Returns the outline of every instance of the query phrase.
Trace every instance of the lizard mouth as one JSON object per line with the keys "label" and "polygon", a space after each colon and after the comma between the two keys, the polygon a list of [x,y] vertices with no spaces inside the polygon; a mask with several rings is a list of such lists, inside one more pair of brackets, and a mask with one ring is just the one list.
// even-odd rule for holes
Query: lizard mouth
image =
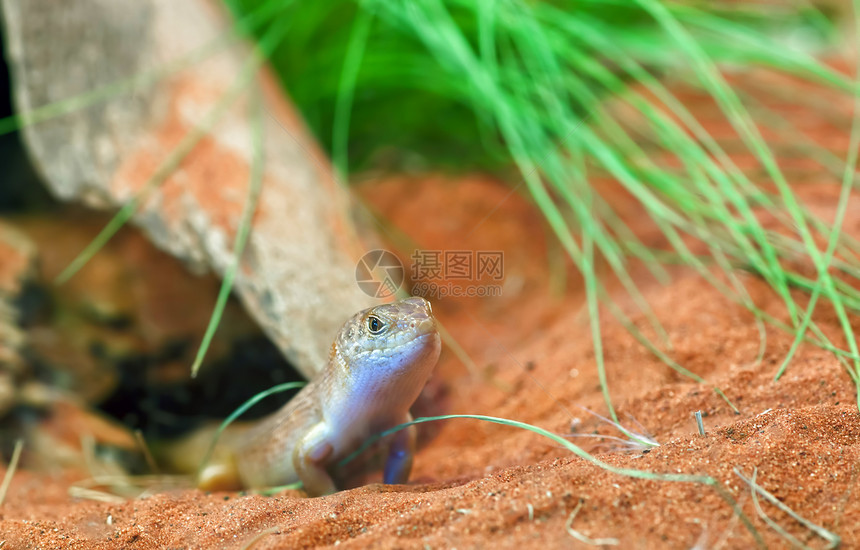
{"label": "lizard mouth", "polygon": [[410,322],[410,328],[415,335],[413,339],[424,337],[437,334],[437,331],[435,321],[432,316],[425,316],[422,318],[416,315],[412,319]]}

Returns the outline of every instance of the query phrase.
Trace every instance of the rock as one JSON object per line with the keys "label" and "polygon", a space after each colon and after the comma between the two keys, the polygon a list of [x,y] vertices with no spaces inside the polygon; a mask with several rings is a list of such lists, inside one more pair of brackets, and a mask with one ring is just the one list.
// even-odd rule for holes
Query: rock
{"label": "rock", "polygon": [[[247,87],[261,90],[265,102],[263,188],[234,288],[246,307],[292,363],[308,377],[324,366],[333,335],[346,318],[372,301],[359,290],[354,279],[355,262],[361,252],[356,229],[349,218],[346,191],[334,181],[329,166],[270,74],[265,70]],[[2,0],[3,18],[17,107],[26,120],[36,121],[35,110],[127,79],[159,71],[224,38],[230,28],[220,3],[204,0],[81,0],[58,7],[53,0]],[[250,49],[235,42],[162,78],[109,93],[104,101],[70,108],[69,113],[26,126],[22,132],[28,151],[56,197],[112,210],[134,198],[190,131],[194,130],[240,78]],[[133,221],[159,246],[193,266],[223,274],[233,260],[232,247],[249,187],[253,150],[247,92],[138,209]]]}

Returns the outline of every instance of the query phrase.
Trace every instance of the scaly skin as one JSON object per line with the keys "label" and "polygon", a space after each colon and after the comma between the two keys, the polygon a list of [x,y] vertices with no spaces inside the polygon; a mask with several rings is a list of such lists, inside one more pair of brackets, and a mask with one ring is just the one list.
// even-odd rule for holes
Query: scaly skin
{"label": "scaly skin", "polygon": [[[328,469],[357,449],[370,436],[411,419],[409,410],[428,379],[440,353],[440,340],[429,302],[421,298],[415,297],[361,311],[345,323],[333,343],[328,366],[281,409],[263,420],[243,434],[228,438],[214,462],[203,470],[198,485],[205,489],[274,487],[301,481],[307,493],[313,497],[337,491]],[[384,483],[404,483],[409,479],[415,443],[415,426],[396,432],[390,444],[384,472]]]}

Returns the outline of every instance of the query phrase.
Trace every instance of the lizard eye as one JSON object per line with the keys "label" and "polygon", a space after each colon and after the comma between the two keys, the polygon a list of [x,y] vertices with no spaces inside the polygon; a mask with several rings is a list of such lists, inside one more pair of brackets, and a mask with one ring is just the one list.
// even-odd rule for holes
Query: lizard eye
{"label": "lizard eye", "polygon": [[377,317],[373,315],[369,315],[367,319],[367,327],[370,333],[374,335],[380,334],[386,327],[385,323]]}

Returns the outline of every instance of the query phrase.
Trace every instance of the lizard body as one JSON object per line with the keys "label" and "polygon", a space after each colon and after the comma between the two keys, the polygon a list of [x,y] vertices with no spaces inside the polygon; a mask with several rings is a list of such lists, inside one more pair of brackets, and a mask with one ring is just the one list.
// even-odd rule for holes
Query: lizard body
{"label": "lizard body", "polygon": [[[413,297],[399,302],[377,306],[359,312],[344,324],[333,343],[328,364],[318,375],[282,408],[245,431],[226,438],[215,458],[201,473],[198,484],[202,489],[255,488],[279,486],[301,481],[309,495],[316,496],[337,491],[328,469],[360,446],[370,436],[412,419],[408,412],[428,379],[440,353],[440,340],[429,302],[422,298]],[[415,427],[411,426],[392,435],[384,471],[384,483],[405,483],[409,478],[415,442]]]}

